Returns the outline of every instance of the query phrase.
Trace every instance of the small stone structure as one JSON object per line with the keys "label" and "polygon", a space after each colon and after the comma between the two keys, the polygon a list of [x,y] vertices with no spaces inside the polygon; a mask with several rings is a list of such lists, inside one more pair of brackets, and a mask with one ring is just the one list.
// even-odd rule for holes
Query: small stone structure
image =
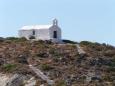
{"label": "small stone structure", "polygon": [[51,40],[53,42],[61,42],[62,41],[61,38],[61,29],[58,25],[58,21],[59,20],[55,19],[53,20],[53,24],[49,25],[37,25],[27,26],[23,26],[19,31],[19,37],[24,37],[29,40],[29,39],[40,40]]}

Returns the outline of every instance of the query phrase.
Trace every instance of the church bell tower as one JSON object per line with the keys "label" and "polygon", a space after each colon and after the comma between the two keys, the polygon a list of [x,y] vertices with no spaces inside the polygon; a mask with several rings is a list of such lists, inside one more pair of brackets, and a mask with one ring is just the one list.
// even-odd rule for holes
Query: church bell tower
{"label": "church bell tower", "polygon": [[53,25],[58,26],[58,20],[56,19],[53,20]]}

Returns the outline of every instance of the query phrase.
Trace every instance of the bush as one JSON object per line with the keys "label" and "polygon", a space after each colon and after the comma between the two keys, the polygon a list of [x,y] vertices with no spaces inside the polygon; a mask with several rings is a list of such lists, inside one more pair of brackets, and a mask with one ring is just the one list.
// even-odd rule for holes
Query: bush
{"label": "bush", "polygon": [[59,82],[55,85],[58,86],[66,86],[65,81],[63,80]]}
{"label": "bush", "polygon": [[20,38],[14,37],[8,37],[7,36],[6,41],[10,41],[19,42],[27,41],[28,40],[24,37]]}
{"label": "bush", "polygon": [[52,67],[51,66],[47,64],[43,64],[42,66],[42,70],[47,71],[51,70],[52,69],[54,68]]}
{"label": "bush", "polygon": [[3,42],[5,39],[2,37],[0,37],[0,42]]}
{"label": "bush", "polygon": [[3,67],[4,70],[8,72],[11,71],[12,71],[18,66],[15,64],[5,64]]}
{"label": "bush", "polygon": [[115,59],[112,59],[110,64],[108,65],[111,67],[115,67]]}
{"label": "bush", "polygon": [[45,41],[43,40],[34,40],[33,44],[34,43],[36,45],[40,44],[38,45],[44,45],[45,43]]}
{"label": "bush", "polygon": [[102,45],[108,48],[106,49],[111,49],[111,50],[115,48],[114,46],[108,44],[104,44]]}
{"label": "bush", "polygon": [[7,37],[6,40],[13,40],[11,41],[15,40],[18,40],[20,38],[12,37]]}
{"label": "bush", "polygon": [[45,43],[48,44],[52,44],[54,43],[50,40],[45,40]]}
{"label": "bush", "polygon": [[38,40],[39,43],[42,44],[46,42],[42,40]]}
{"label": "bush", "polygon": [[87,41],[81,41],[80,44],[83,45],[92,45],[94,43]]}
{"label": "bush", "polygon": [[48,55],[48,54],[44,52],[42,52],[35,55],[38,57],[44,58],[49,56]]}
{"label": "bush", "polygon": [[69,40],[61,40],[65,43],[76,44],[77,42]]}
{"label": "bush", "polygon": [[104,55],[107,56],[111,57],[115,56],[115,50],[106,50],[108,51],[104,52]]}
{"label": "bush", "polygon": [[109,72],[115,72],[115,67],[111,67],[111,66],[106,70]]}
{"label": "bush", "polygon": [[103,75],[103,80],[106,81],[113,82],[113,80],[111,76],[109,75],[105,75],[104,77]]}
{"label": "bush", "polygon": [[18,39],[20,40],[18,41],[26,41],[28,40],[24,37],[22,37]]}
{"label": "bush", "polygon": [[27,57],[23,55],[20,55],[17,59],[18,62],[24,64],[28,64],[27,59]]}

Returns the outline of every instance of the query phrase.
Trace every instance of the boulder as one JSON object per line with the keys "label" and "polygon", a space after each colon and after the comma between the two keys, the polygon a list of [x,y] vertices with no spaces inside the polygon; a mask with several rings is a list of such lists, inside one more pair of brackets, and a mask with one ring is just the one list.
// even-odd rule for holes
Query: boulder
{"label": "boulder", "polygon": [[19,86],[23,85],[23,82],[26,78],[27,77],[19,74],[14,74],[8,81],[6,85],[7,86]]}

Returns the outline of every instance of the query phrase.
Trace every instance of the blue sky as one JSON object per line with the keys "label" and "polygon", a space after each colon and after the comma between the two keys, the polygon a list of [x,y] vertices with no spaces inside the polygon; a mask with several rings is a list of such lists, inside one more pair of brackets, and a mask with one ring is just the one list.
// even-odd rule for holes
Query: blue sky
{"label": "blue sky", "polygon": [[48,24],[52,23],[52,19],[55,18],[57,18],[59,22],[59,26],[62,28],[63,34],[63,39],[68,39],[78,41],[86,40],[91,41],[110,44],[115,45],[115,0],[0,0],[0,36],[6,37],[9,36],[17,36],[17,32],[22,26],[27,25],[44,24]]}

